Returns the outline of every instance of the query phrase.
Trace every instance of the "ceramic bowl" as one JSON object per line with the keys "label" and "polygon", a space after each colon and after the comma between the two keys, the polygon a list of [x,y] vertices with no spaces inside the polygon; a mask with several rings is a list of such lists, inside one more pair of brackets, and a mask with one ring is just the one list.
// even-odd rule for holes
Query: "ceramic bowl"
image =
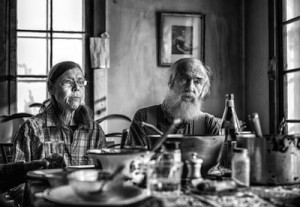
{"label": "ceramic bowl", "polygon": [[131,177],[131,173],[135,170],[138,165],[145,163],[149,161],[153,155],[153,153],[148,151],[145,149],[136,148],[132,149],[126,149],[128,148],[122,149],[104,148],[102,149],[91,149],[87,151],[88,156],[92,157],[96,168],[99,168],[109,172],[113,171],[116,167],[120,165],[124,165],[125,167],[123,171],[123,175],[130,177]]}
{"label": "ceramic bowl", "polygon": [[[219,163],[221,157],[223,145],[225,138],[225,136],[218,135],[214,136],[196,136],[170,134],[166,141],[171,142],[179,142],[180,147],[182,156],[182,161],[184,162],[190,158],[192,152],[197,152],[197,157],[203,160],[201,171],[202,176],[206,176],[209,170],[211,169]],[[152,145],[162,137],[159,135],[150,135],[149,138],[152,144]]]}
{"label": "ceramic bowl", "polygon": [[77,195],[85,199],[90,199],[94,200],[102,194],[105,195],[112,190],[120,188],[122,185],[122,178],[118,176],[117,176],[112,180],[108,180],[105,184],[102,189],[102,191],[99,191],[104,181],[104,180],[108,179],[110,173],[106,171],[104,171],[93,169],[85,169],[83,170],[79,170],[69,173],[67,177],[68,179],[69,184]]}

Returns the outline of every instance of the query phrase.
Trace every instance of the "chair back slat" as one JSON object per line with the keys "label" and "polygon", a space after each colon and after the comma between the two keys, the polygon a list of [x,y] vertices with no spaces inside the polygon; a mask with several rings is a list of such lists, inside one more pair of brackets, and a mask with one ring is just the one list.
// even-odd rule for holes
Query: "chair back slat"
{"label": "chair back slat", "polygon": [[13,152],[13,144],[11,143],[0,143],[0,164],[5,164],[10,163],[12,162]]}

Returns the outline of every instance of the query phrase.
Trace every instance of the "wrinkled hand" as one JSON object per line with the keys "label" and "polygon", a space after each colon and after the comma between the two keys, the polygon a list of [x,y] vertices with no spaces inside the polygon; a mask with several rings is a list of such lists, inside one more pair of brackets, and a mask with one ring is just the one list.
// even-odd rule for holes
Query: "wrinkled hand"
{"label": "wrinkled hand", "polygon": [[62,156],[56,153],[53,153],[53,154],[43,159],[43,160],[47,162],[47,167],[48,169],[61,168],[66,167],[66,165]]}
{"label": "wrinkled hand", "polygon": [[48,164],[47,161],[43,160],[35,160],[30,162],[24,163],[24,168],[26,172],[33,170],[44,169],[42,168],[47,168]]}

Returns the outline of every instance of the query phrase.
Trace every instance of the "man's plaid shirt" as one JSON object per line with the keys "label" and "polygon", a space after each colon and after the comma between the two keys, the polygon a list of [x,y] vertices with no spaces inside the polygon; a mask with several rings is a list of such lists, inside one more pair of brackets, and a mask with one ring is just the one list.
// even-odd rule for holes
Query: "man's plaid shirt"
{"label": "man's plaid shirt", "polygon": [[[56,140],[62,140],[65,142],[65,146],[64,159],[67,166],[80,165],[85,165],[92,164],[92,159],[87,156],[86,151],[93,148],[101,148],[106,146],[106,142],[104,133],[100,125],[96,122],[91,119],[90,122],[90,128],[87,130],[79,125],[77,129],[72,133],[67,134],[58,129],[54,121],[53,116],[53,110],[49,109],[44,112],[30,118],[23,124],[14,138],[14,154],[13,161],[18,162],[22,161],[27,162],[44,158],[43,144],[45,141]],[[71,144],[71,139],[73,141]]]}

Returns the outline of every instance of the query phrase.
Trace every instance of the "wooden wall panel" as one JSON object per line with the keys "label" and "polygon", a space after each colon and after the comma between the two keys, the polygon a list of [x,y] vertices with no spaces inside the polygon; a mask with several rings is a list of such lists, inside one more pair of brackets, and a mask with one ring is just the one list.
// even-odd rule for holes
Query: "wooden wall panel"
{"label": "wooden wall panel", "polygon": [[0,102],[0,114],[5,114],[14,113],[16,110],[16,96],[15,89],[16,85],[14,80],[8,81],[7,79],[8,75],[14,75],[16,68],[16,35],[15,31],[16,25],[16,0],[6,0],[4,1],[0,1],[0,97],[1,95]]}

